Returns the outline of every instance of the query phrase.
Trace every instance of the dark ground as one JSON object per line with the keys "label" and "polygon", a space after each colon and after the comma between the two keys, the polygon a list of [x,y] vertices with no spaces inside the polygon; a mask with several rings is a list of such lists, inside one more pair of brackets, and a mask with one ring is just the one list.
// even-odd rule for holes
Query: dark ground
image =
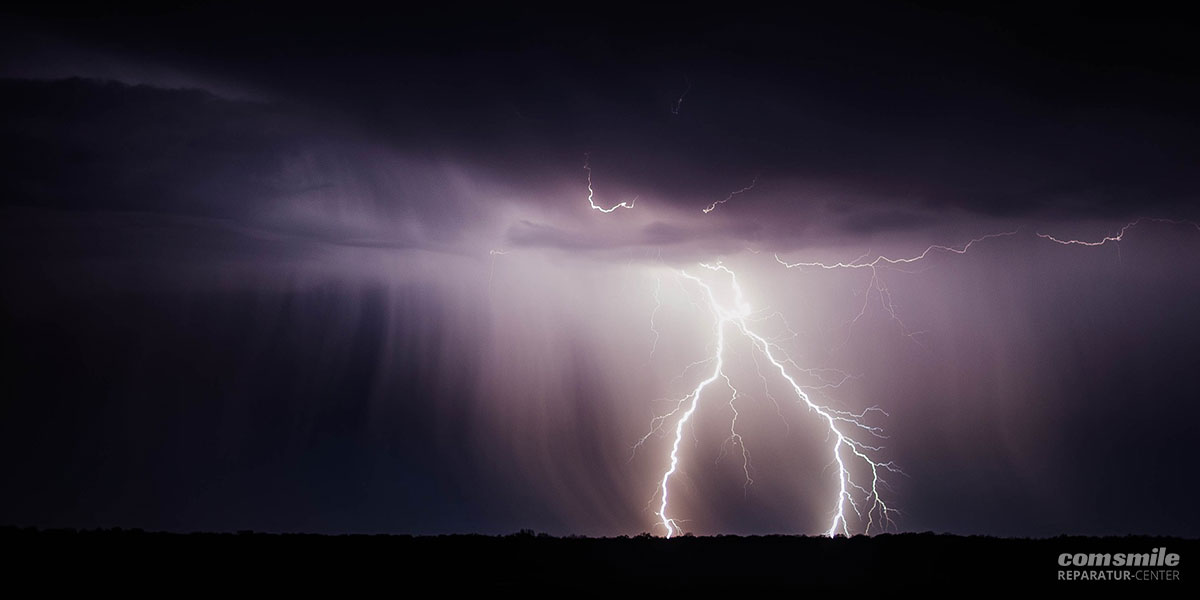
{"label": "dark ground", "polygon": [[[1194,589],[1198,572],[1191,566],[1200,554],[1200,540],[1159,537],[1061,537],[1046,539],[1010,539],[925,533],[830,539],[800,536],[655,538],[647,536],[607,538],[553,537],[527,531],[504,537],[465,535],[440,536],[263,534],[149,533],[138,530],[46,530],[0,527],[0,542],[9,555],[4,568],[10,586],[25,579],[43,589],[148,591],[215,587],[243,591],[336,590],[340,593],[378,593],[406,595],[418,585],[430,591],[473,589],[506,589],[588,595],[657,589],[742,591],[877,588],[949,589],[983,591],[992,588],[1079,588],[1124,587],[1154,596]],[[1059,582],[1057,560],[1060,553],[1143,553],[1161,547],[1180,555],[1179,581]]]}

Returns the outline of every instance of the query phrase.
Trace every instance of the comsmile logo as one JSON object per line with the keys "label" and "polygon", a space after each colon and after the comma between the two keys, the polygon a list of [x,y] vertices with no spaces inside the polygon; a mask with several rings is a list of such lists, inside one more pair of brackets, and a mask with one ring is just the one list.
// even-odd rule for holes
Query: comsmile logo
{"label": "comsmile logo", "polygon": [[1058,580],[1064,581],[1180,581],[1179,569],[1165,567],[1178,567],[1180,563],[1180,555],[1176,553],[1169,553],[1165,547],[1158,547],[1147,553],[1063,553],[1058,556],[1058,566],[1063,567],[1078,567],[1074,569],[1059,569]]}

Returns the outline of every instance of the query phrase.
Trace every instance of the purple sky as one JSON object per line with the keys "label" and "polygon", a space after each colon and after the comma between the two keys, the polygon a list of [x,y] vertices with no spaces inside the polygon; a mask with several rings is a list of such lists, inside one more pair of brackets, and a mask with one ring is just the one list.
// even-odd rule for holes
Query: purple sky
{"label": "purple sky", "polygon": [[[855,377],[813,397],[838,410],[886,409],[870,421],[888,432],[880,455],[905,469],[886,492],[900,530],[1019,535],[1148,533],[1200,536],[1191,504],[1197,424],[1195,384],[1200,237],[1195,200],[1200,83],[1183,18],[1048,10],[1037,14],[868,5],[731,16],[649,11],[587,15],[532,13],[298,15],[282,6],[248,15],[229,5],[150,14],[72,13],[17,7],[0,25],[0,199],[3,383],[0,468],[15,492],[0,500],[0,523],[191,530],[446,532],[661,533],[653,501],[672,441],[666,433],[632,446],[705,375],[686,366],[712,353],[713,321],[689,275],[718,260],[736,272],[762,329],[802,368],[837,369]],[[725,388],[704,399],[684,439],[673,507],[694,533],[820,533],[827,529],[836,488],[825,431],[775,377],[760,378],[745,340],[728,347],[728,373],[740,387],[739,422],[755,469],[747,489],[739,460],[719,457],[731,420]],[[918,255],[933,243],[959,247],[978,236],[1010,231],[959,254],[938,252],[911,266],[879,269],[875,288],[868,270],[785,269],[777,260],[825,263]],[[1105,246],[1059,245],[1038,235],[1098,241],[1143,215],[1177,222],[1143,221]],[[585,154],[597,205],[636,204],[606,213],[589,208]]]}

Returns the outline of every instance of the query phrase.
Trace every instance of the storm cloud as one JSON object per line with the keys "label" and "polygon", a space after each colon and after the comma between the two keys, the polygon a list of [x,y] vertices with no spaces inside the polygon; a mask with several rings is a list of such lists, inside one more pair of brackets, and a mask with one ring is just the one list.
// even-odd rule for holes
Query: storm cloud
{"label": "storm cloud", "polygon": [[[854,375],[821,399],[845,410],[885,407],[888,453],[908,474],[892,481],[902,529],[1019,535],[1130,533],[1199,534],[1190,504],[1197,417],[1193,376],[1200,247],[1196,205],[1200,87],[1186,18],[1045,9],[1036,14],[868,4],[717,16],[663,7],[585,15],[505,8],[423,12],[304,14],[284,4],[253,11],[219,4],[155,13],[8,9],[0,68],[0,228],[4,384],[0,466],[14,491],[0,502],[0,520],[15,524],[277,531],[505,532],[523,528],[605,535],[653,530],[651,499],[663,467],[664,436],[633,446],[691,384],[711,342],[711,319],[680,272],[718,261],[736,270],[765,330],[802,366]],[[736,464],[718,459],[728,428],[727,397],[699,412],[678,501],[695,532],[820,532],[826,527],[830,486],[822,431],[742,354],[728,368],[750,383],[743,415],[756,478],[746,493]],[[902,257],[1008,230],[965,253],[935,252],[927,262],[865,270],[786,269],[779,260],[835,262],[882,255]],[[1118,244],[1065,246],[1034,234],[1099,241],[1142,215],[1172,220],[1139,222]],[[601,207],[637,198],[636,206],[603,213],[588,205],[589,186]]]}

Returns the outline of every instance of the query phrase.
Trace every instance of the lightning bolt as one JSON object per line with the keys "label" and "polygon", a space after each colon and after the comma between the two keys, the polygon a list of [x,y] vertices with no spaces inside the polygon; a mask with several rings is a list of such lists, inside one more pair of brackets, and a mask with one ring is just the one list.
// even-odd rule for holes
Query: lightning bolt
{"label": "lightning bolt", "polygon": [[592,182],[592,170],[590,166],[590,157],[588,153],[584,153],[584,169],[587,173],[587,177],[588,201],[592,209],[608,214],[613,212],[620,208],[625,208],[632,209],[640,196],[635,196],[633,200],[627,202],[623,201],[609,208],[605,208],[595,203],[594,198],[594,192]]}
{"label": "lightning bolt", "polygon": [[1039,237],[1063,245],[1102,246],[1110,242],[1118,243],[1122,241],[1129,230],[1145,222],[1163,223],[1177,225],[1188,225],[1200,231],[1200,224],[1195,222],[1152,217],[1141,217],[1123,226],[1116,235],[1106,236],[1096,241],[1089,241],[1073,239],[1061,239],[1044,233],[1035,233]]}
{"label": "lightning bolt", "polygon": [[718,205],[726,203],[736,196],[746,192],[754,188],[758,180],[758,176],[755,176],[751,183],[747,186],[741,189],[734,191],[727,195],[724,199],[716,201],[711,204],[706,208],[702,209],[702,213],[708,214],[715,210]]}
{"label": "lightning bolt", "polygon": [[[733,305],[722,304],[710,284],[685,270],[678,274],[702,290],[714,322],[716,344],[709,358],[689,364],[684,373],[697,365],[712,364],[712,370],[685,396],[677,401],[673,410],[652,420],[650,431],[634,447],[639,447],[671,418],[675,418],[673,439],[666,469],[659,482],[657,516],[668,538],[678,534],[680,527],[670,508],[670,485],[680,466],[680,449],[685,429],[713,384],[721,380],[732,393],[728,405],[732,415],[729,432],[718,460],[725,455],[727,447],[734,446],[741,451],[746,491],[753,482],[750,456],[743,437],[737,429],[739,391],[724,369],[727,334],[741,335],[751,343],[756,371],[763,382],[763,390],[782,416],[781,406],[770,392],[762,367],[773,369],[787,384],[796,400],[825,424],[832,442],[829,450],[836,473],[838,490],[827,535],[850,534],[850,511],[863,523],[863,533],[894,525],[891,516],[899,511],[888,505],[880,491],[887,486],[884,475],[888,473],[904,474],[893,462],[875,458],[884,448],[862,442],[861,436],[884,439],[882,428],[866,424],[868,413],[888,414],[876,405],[858,413],[834,409],[814,400],[814,394],[820,390],[839,387],[852,376],[835,370],[802,369],[778,344],[754,330],[753,324],[782,314],[776,313],[756,320],[734,272],[724,265],[700,263],[701,268],[727,276],[734,299]],[[880,254],[869,260],[870,252],[848,262],[787,262],[776,254],[775,261],[790,269],[865,270],[870,272],[863,305],[850,324],[856,322],[866,313],[873,291],[883,309],[909,337],[915,336],[900,319],[880,270],[884,268],[900,269],[920,262],[935,254],[966,254],[976,245],[991,239],[1016,235],[1018,230],[983,235],[960,246],[931,245],[915,256],[894,258]],[[705,214],[734,196],[753,188],[754,183],[705,208]],[[821,385],[805,387],[796,378],[800,374],[815,378]],[[869,472],[869,480],[859,483],[852,474],[854,467]],[[784,321],[784,328],[794,338],[797,334]]]}
{"label": "lightning bolt", "polygon": [[739,397],[739,393],[728,377],[724,376],[727,385],[733,392],[729,402],[729,407],[732,414],[730,425],[730,435],[722,445],[721,451],[717,459],[718,464],[726,454],[727,445],[740,450],[742,457],[742,469],[745,477],[743,487],[744,496],[748,496],[749,486],[753,484],[753,479],[751,475],[752,466],[749,452],[745,445],[744,440],[737,430],[737,424],[739,413],[736,407],[736,402]]}
{"label": "lightning bolt", "polygon": [[827,263],[817,262],[801,262],[789,263],[775,254],[776,261],[788,269],[853,270],[866,270],[870,272],[870,277],[863,293],[863,303],[858,312],[847,324],[847,340],[849,335],[849,329],[865,315],[874,292],[879,301],[880,306],[899,327],[902,334],[919,344],[917,337],[921,332],[910,331],[899,315],[893,302],[890,291],[880,274],[879,269],[889,267],[902,269],[906,266],[921,262],[932,255],[949,253],[962,255],[967,253],[975,245],[992,239],[1017,235],[1018,230],[994,233],[975,238],[960,246],[931,245],[918,255],[904,258],[891,258],[880,254],[871,260],[866,260],[870,252],[848,262]]}
{"label": "lightning bolt", "polygon": [[506,255],[508,252],[501,250],[493,249],[488,252],[491,257],[491,263],[489,271],[488,286],[488,294],[490,298],[493,283],[495,268],[496,257],[499,256]]}
{"label": "lightning bolt", "polygon": [[[660,501],[657,516],[669,539],[680,531],[679,520],[672,515],[670,504],[671,481],[679,470],[681,446],[685,428],[695,414],[712,383],[722,380],[732,393],[729,403],[733,416],[726,444],[733,444],[741,448],[746,489],[752,484],[750,455],[737,428],[737,402],[739,392],[725,371],[726,338],[730,334],[741,335],[750,342],[755,352],[785,380],[798,402],[825,424],[833,442],[829,448],[832,464],[836,465],[838,490],[827,535],[850,534],[848,512],[852,510],[860,521],[866,521],[864,532],[869,534],[872,528],[892,525],[891,515],[899,511],[889,506],[881,495],[880,487],[886,487],[883,473],[903,473],[891,462],[874,458],[883,448],[864,443],[851,434],[885,438],[881,429],[864,422],[869,412],[887,413],[875,406],[858,413],[838,410],[817,403],[786,366],[793,363],[780,347],[752,329],[752,311],[734,272],[723,265],[701,263],[700,267],[727,277],[734,300],[730,306],[719,301],[711,285],[704,280],[686,271],[678,272],[681,277],[699,287],[707,301],[707,307],[714,320],[716,342],[712,355],[704,361],[713,363],[712,371],[678,402],[674,410],[652,420],[651,430],[638,444],[660,429],[667,419],[677,415],[667,468],[661,478],[657,495]],[[852,465],[870,472],[869,480],[860,484],[851,476]]]}
{"label": "lightning bolt", "polygon": [[[704,368],[701,378],[684,397],[673,399],[674,409],[651,419],[649,431],[632,447],[635,453],[653,436],[669,428],[671,443],[664,469],[648,506],[657,502],[655,514],[668,539],[680,534],[683,521],[672,507],[671,487],[682,467],[684,432],[698,411],[711,402],[710,397],[728,389],[729,428],[716,461],[740,452],[745,495],[754,483],[754,469],[749,449],[739,428],[739,400],[745,397],[725,369],[730,337],[747,340],[755,371],[761,381],[763,394],[770,400],[791,434],[779,397],[772,394],[767,375],[783,380],[794,401],[824,426],[837,488],[826,536],[851,535],[852,523],[865,534],[895,526],[892,516],[900,513],[884,499],[888,474],[905,475],[892,461],[878,458],[885,448],[863,440],[886,439],[882,428],[869,423],[872,413],[890,416],[876,405],[857,412],[837,409],[814,399],[856,377],[835,369],[804,369],[788,356],[780,344],[799,336],[780,312],[753,311],[733,270],[719,262],[698,264],[702,277],[685,269],[670,278],[693,307],[710,316],[714,342],[706,346],[706,356],[687,365],[671,383],[693,376],[693,370]],[[911,337],[896,310],[881,271],[889,268],[911,274],[907,268],[938,254],[964,255],[986,241],[1019,234],[1016,230],[979,236],[959,246],[931,245],[915,256],[896,258],[868,252],[853,260],[842,262],[788,262],[775,253],[775,261],[786,268],[815,271],[860,270],[870,273],[862,305],[850,326],[864,315],[874,293],[884,311]],[[1118,245],[1130,230],[1146,222],[1185,225],[1200,231],[1200,223],[1143,216],[1122,226],[1116,233],[1092,240],[1066,239],[1038,232],[1035,236],[1058,244],[1097,247],[1112,243]],[[654,353],[660,337],[655,320],[662,307],[662,277],[656,275],[649,323],[653,337],[651,357]],[[756,328],[777,318],[786,333],[768,337]],[[585,154],[584,168],[588,171],[589,201],[594,209],[607,213],[633,204],[622,203],[607,210],[592,203],[591,171]],[[718,281],[725,282],[733,302],[720,300],[714,289]],[[751,185],[710,206],[706,212],[755,186]],[[505,255],[505,250],[491,250],[493,272],[496,256]],[[801,378],[810,379],[816,383],[802,385]]]}
{"label": "lightning bolt", "polygon": [[654,355],[660,336],[655,324],[655,318],[662,305],[660,294],[661,286],[661,278],[656,276],[655,281],[655,286],[653,296],[655,302],[655,306],[650,316],[650,329],[653,335],[653,339],[650,354],[651,358]]}
{"label": "lightning bolt", "polygon": [[682,94],[672,103],[671,112],[674,115],[678,115],[682,104],[686,96],[692,88],[692,86],[689,79],[685,76],[686,88]]}

